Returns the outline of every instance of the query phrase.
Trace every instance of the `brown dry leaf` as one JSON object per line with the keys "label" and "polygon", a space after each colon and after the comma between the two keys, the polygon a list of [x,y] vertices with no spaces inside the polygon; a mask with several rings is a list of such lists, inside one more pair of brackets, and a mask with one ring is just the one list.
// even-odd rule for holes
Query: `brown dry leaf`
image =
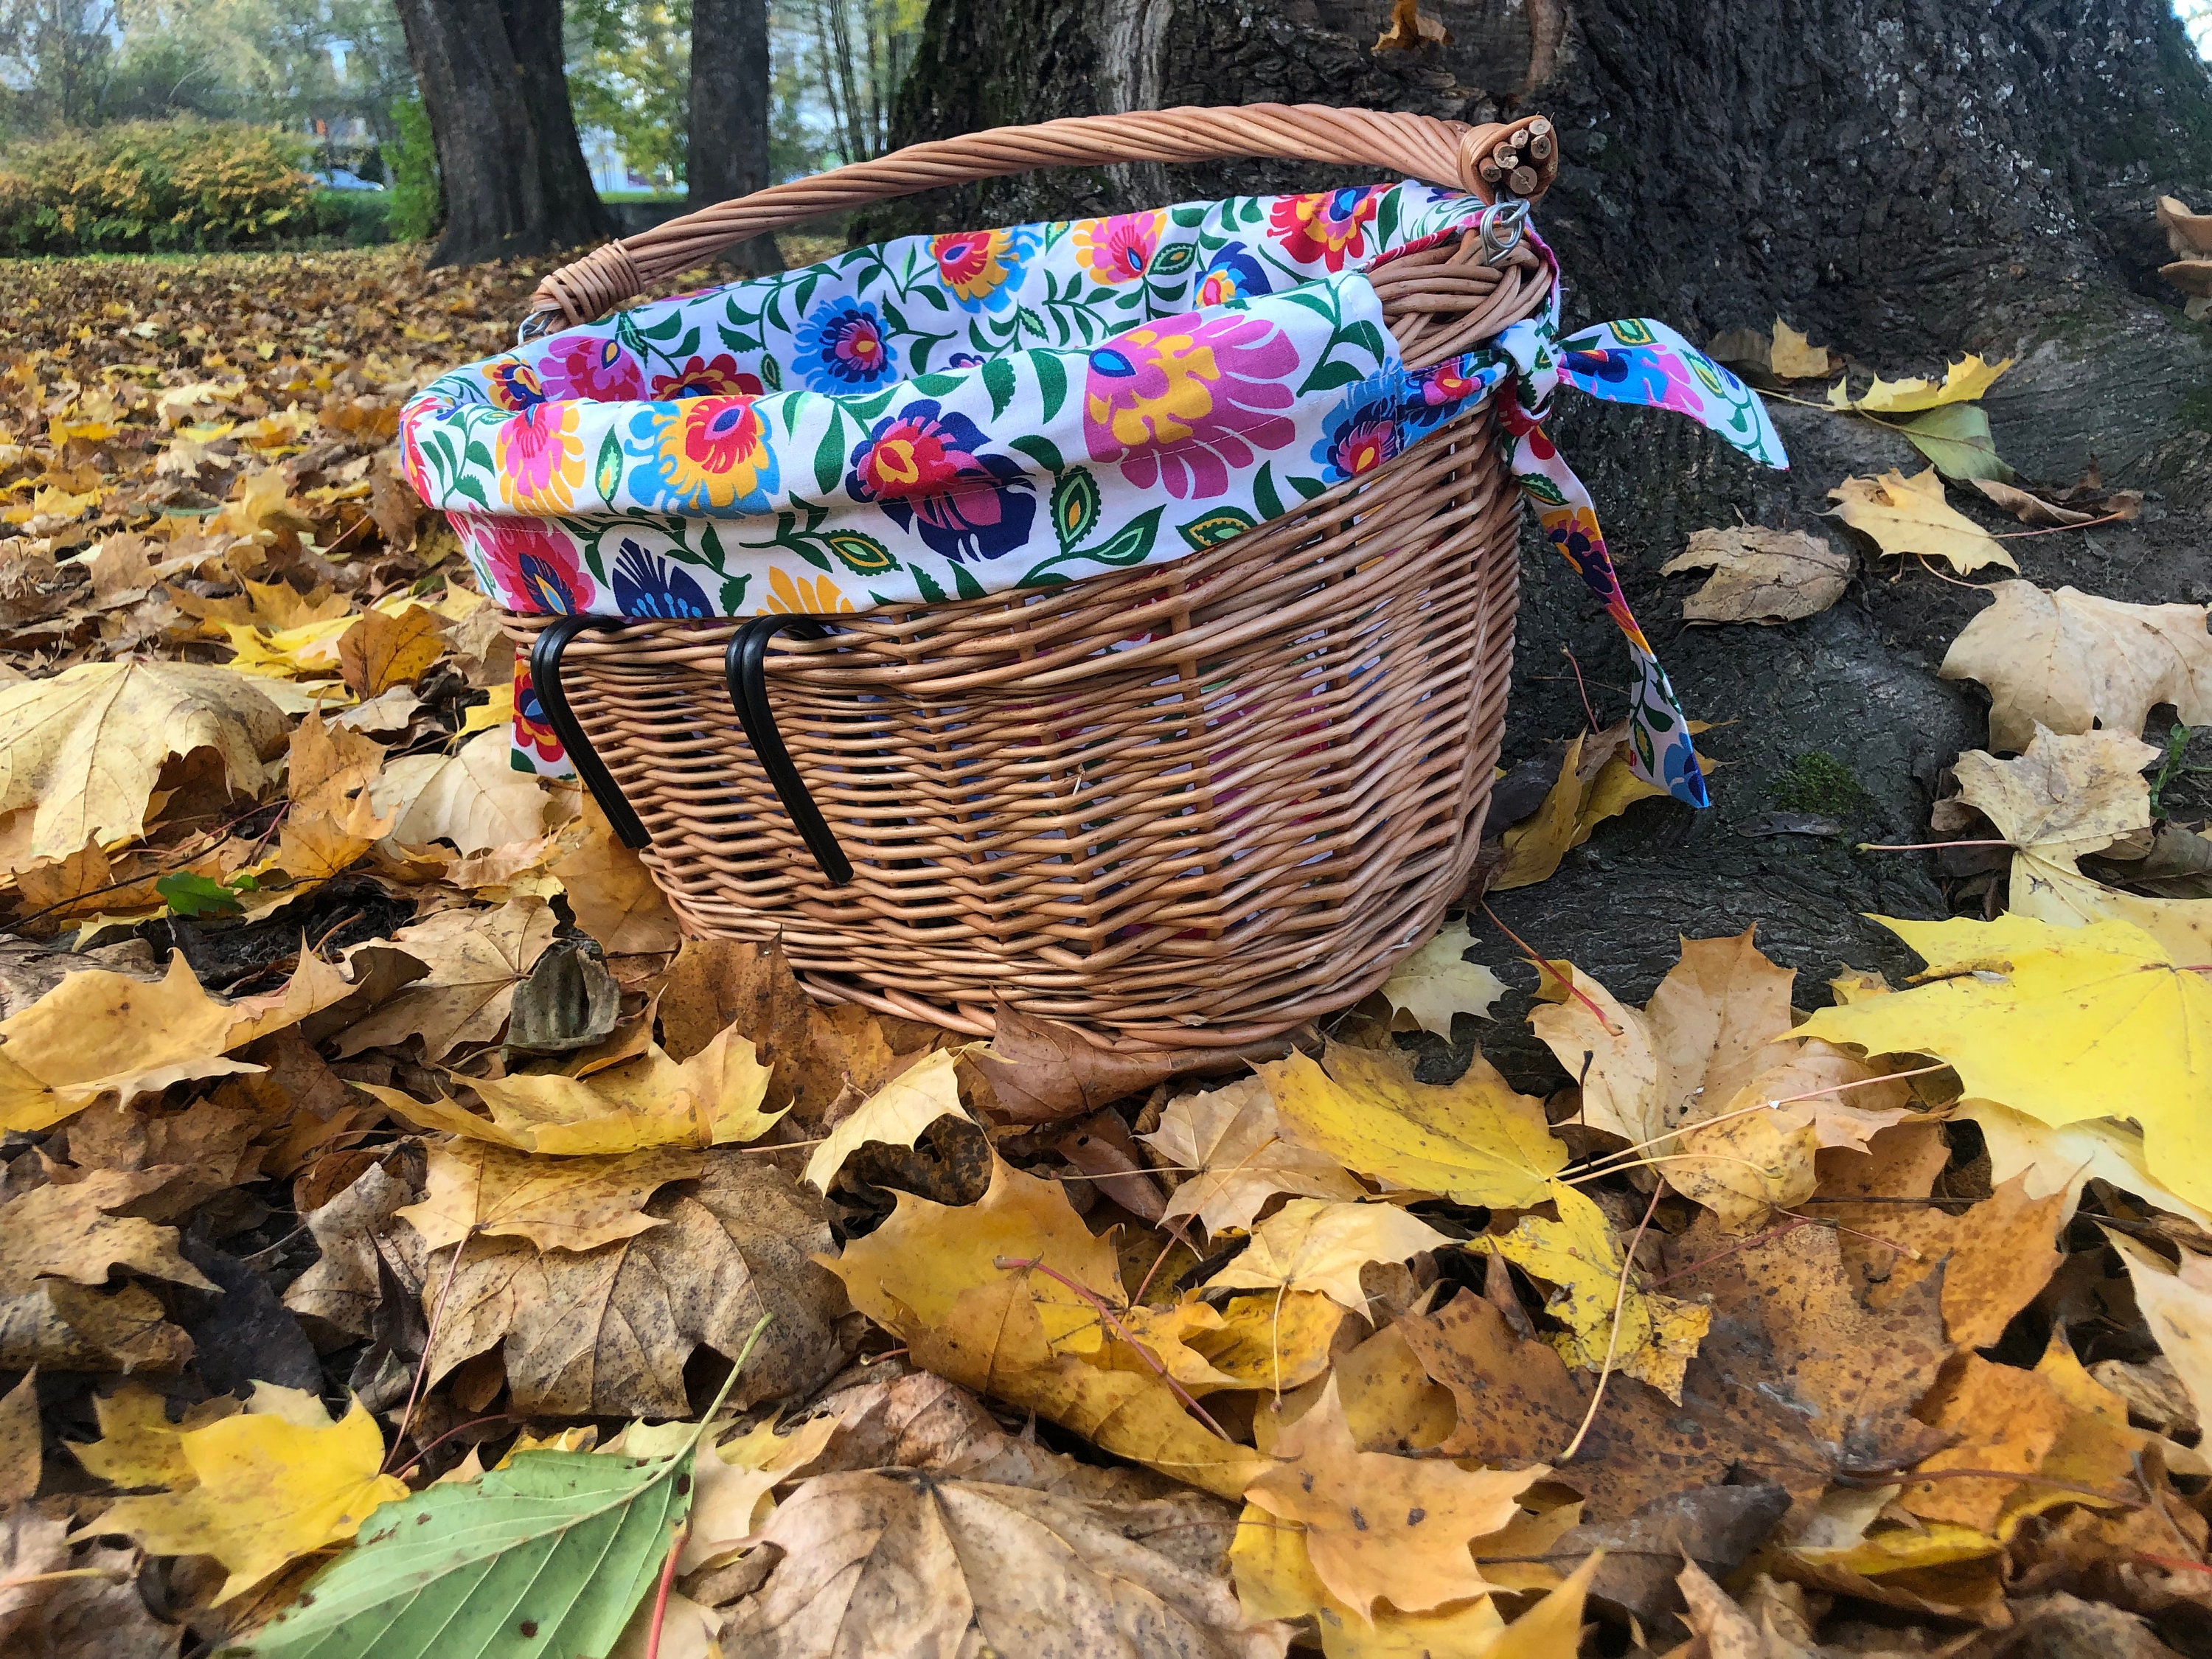
{"label": "brown dry leaf", "polygon": [[550,874],[561,882],[578,925],[611,955],[658,953],[676,951],[682,943],[674,915],[637,854],[615,835],[597,800],[587,793],[583,803],[584,836],[581,844],[550,865]]}
{"label": "brown dry leaf", "polygon": [[479,1142],[456,1140],[434,1145],[429,1151],[426,1194],[421,1201],[392,1212],[408,1222],[433,1251],[451,1245],[472,1233],[525,1238],[542,1250],[583,1251],[645,1231],[662,1223],[642,1213],[643,1206],[662,1185],[697,1176],[704,1157],[696,1150],[665,1146],[614,1156],[547,1158]]}
{"label": "brown dry leaf", "polygon": [[376,697],[396,686],[412,684],[439,659],[446,649],[438,617],[426,608],[410,605],[393,617],[374,608],[363,613],[337,641],[338,659],[343,681],[359,698]]}
{"label": "brown dry leaf", "polygon": [[1162,1050],[1158,1056],[1135,1056],[1100,1048],[1071,1027],[1003,1007],[997,1013],[997,1032],[990,1046],[977,1055],[976,1065],[993,1086],[1001,1114],[1017,1123],[1048,1124],[1087,1115],[1126,1097],[1178,1077],[1213,1075],[1242,1069],[1247,1058],[1272,1058],[1287,1045],[1270,1044],[1248,1055],[1218,1049]]}
{"label": "brown dry leaf", "polygon": [[[1592,1522],[1612,1522],[1682,1490],[1719,1483],[1734,1466],[1785,1486],[1803,1513],[1840,1471],[1885,1472],[1936,1449],[1943,1439],[1911,1416],[1951,1349],[1942,1337],[1936,1284],[1923,1281],[1878,1316],[1863,1309],[1851,1291],[1829,1230],[1806,1227],[1731,1255],[1678,1281],[1687,1295],[1714,1292],[1712,1326],[1685,1371],[1679,1405],[1636,1379],[1614,1376],[1577,1456],[1559,1465],[1557,1478],[1586,1494]],[[1516,1336],[1495,1307],[1465,1291],[1433,1316],[1401,1318],[1398,1327],[1431,1374],[1460,1401],[1459,1427],[1440,1450],[1496,1462],[1535,1455],[1557,1460],[1584,1419],[1595,1378],[1570,1372],[1549,1344]],[[1706,1218],[1671,1254],[1692,1264],[1726,1249],[1729,1241]]]}
{"label": "brown dry leaf", "polygon": [[1551,1135],[1541,1100],[1518,1094],[1479,1053],[1461,1077],[1448,1085],[1424,1085],[1414,1079],[1411,1056],[1395,1049],[1359,1049],[1328,1043],[1319,1063],[1300,1053],[1256,1067],[1290,1139],[1387,1188],[1438,1193],[1462,1205],[1524,1209],[1546,1201],[1569,1156],[1566,1145]]}
{"label": "brown dry leaf", "polygon": [[2212,723],[2212,635],[2207,635],[2205,606],[2184,605],[2139,605],[2112,600],[2066,587],[2047,593],[2027,581],[2010,581],[1992,587],[1993,604],[1969,623],[1948,652],[1940,672],[1943,678],[1977,679],[1990,690],[1990,745],[1998,750],[2024,750],[2039,725],[2062,735],[2085,732],[2098,726],[2139,737],[2152,707],[2172,703],[2184,722],[2193,725]]}
{"label": "brown dry leaf", "polygon": [[1994,564],[2016,572],[2017,563],[1998,542],[1947,504],[1940,473],[1933,467],[1909,479],[1893,470],[1876,477],[1850,477],[1828,493],[1838,504],[1832,514],[1872,539],[1884,556],[1918,554],[1943,559],[1961,574]]}
{"label": "brown dry leaf", "polygon": [[1493,1589],[1477,1569],[1468,1546],[1473,1540],[1498,1531],[1516,1516],[1518,1494],[1550,1472],[1543,1467],[1468,1472],[1449,1464],[1361,1451],[1352,1437],[1334,1381],[1325,1383],[1313,1408],[1277,1436],[1275,1451],[1281,1463],[1249,1484],[1247,1501],[1303,1529],[1309,1561],[1329,1595],[1366,1619],[1382,1599],[1404,1611],[1421,1611]]}
{"label": "brown dry leaf", "polygon": [[183,1630],[155,1620],[136,1587],[144,1560],[138,1550],[96,1547],[73,1553],[67,1540],[68,1524],[25,1505],[0,1515],[0,1648],[28,1659],[176,1659]]}
{"label": "brown dry leaf", "polygon": [[292,732],[287,770],[287,791],[290,805],[281,830],[276,866],[301,880],[324,880],[349,867],[394,827],[394,817],[378,817],[370,805],[370,792],[383,764],[384,748],[358,732],[327,725],[319,712],[313,712]]}
{"label": "brown dry leaf", "polygon": [[2081,524],[2099,515],[2092,513],[2051,503],[2019,487],[1988,477],[1966,480],[1995,505],[2027,524],[2042,527],[2061,527]]}
{"label": "brown dry leaf", "polygon": [[27,1502],[36,1496],[42,1478],[43,1440],[36,1387],[38,1370],[34,1364],[4,1396],[0,1396],[0,1512]]}
{"label": "brown dry leaf", "polygon": [[770,1068],[767,1097],[773,1105],[791,1104],[796,1122],[813,1127],[849,1084],[864,1093],[872,1093],[888,1080],[896,1059],[876,1016],[852,1005],[825,1008],[806,994],[777,945],[725,939],[692,939],[683,942],[657,1004],[663,1042],[672,1059],[685,1060],[731,1026],[752,1041],[760,1063]]}
{"label": "brown dry leaf", "polygon": [[2137,1300],[2154,1338],[2196,1407],[2200,1423],[2212,1418],[2212,1259],[2183,1249],[2174,1269],[2119,1232],[2107,1229],[2106,1236],[2126,1263]]}
{"label": "brown dry leaf", "polygon": [[1285,1194],[1349,1201],[1365,1196],[1365,1188],[1333,1159],[1286,1140],[1273,1100],[1261,1079],[1243,1077],[1213,1091],[1182,1096],[1166,1104],[1157,1131],[1139,1136],[1181,1179],[1165,1206],[1165,1221],[1195,1215],[1209,1234],[1249,1229],[1271,1199]]}
{"label": "brown dry leaf", "polygon": [[465,1079],[491,1111],[487,1119],[445,1097],[423,1103],[392,1087],[359,1085],[399,1117],[424,1129],[438,1129],[521,1152],[563,1156],[623,1153],[647,1147],[716,1146],[758,1139],[781,1115],[761,1109],[769,1073],[755,1060],[750,1042],[727,1030],[706,1048],[678,1065],[653,1044],[641,1055],[576,1078],[560,1072],[512,1073],[504,1078]]}
{"label": "brown dry leaf", "polygon": [[1425,46],[1439,46],[1450,43],[1452,33],[1443,22],[1419,11],[1419,0],[1394,0],[1392,13],[1371,49],[1378,53],[1387,51],[1413,51]]}
{"label": "brown dry leaf", "polygon": [[1830,608],[1844,592],[1856,562],[1851,554],[1811,533],[1746,526],[1693,531],[1686,550],[1662,566],[1662,574],[1709,568],[1716,574],[1685,601],[1682,616],[1690,622],[1777,623],[1800,619]]}
{"label": "brown dry leaf", "polygon": [[1453,1243],[1452,1239],[1395,1206],[1379,1203],[1345,1203],[1298,1197],[1254,1230],[1249,1247],[1207,1281],[1209,1287],[1321,1291],[1356,1313],[1365,1313],[1370,1301],[1361,1285],[1361,1269],[1370,1262],[1395,1263]]}
{"label": "brown dry leaf", "polygon": [[398,815],[390,839],[407,847],[448,841],[463,854],[530,840],[542,832],[550,797],[534,775],[514,771],[509,764],[510,738],[505,731],[489,731],[469,738],[450,755],[411,755],[389,763],[371,793],[375,810]]}
{"label": "brown dry leaf", "polygon": [[310,955],[281,989],[231,1002],[218,1001],[202,988],[180,951],[173,956],[167,975],[155,983],[99,968],[72,973],[27,1009],[0,1024],[0,1127],[28,1131],[46,1127],[104,1097],[126,1103],[182,1080],[262,1070],[258,1063],[229,1057],[230,1051],[292,1025],[349,995],[355,988],[335,966]]}
{"label": "brown dry leaf", "polygon": [[830,1659],[834,1656],[986,1651],[1030,1659],[1080,1659],[1128,1646],[1138,1632],[1146,1650],[1190,1659],[1281,1659],[1289,1632],[1278,1625],[1248,1626],[1228,1584],[1177,1531],[1189,1531],[1189,1512],[1172,1500],[1118,1503],[1067,1497],[981,1481],[862,1471],[812,1478],[779,1507],[760,1537],[780,1553],[764,1583],[736,1606],[726,1632],[732,1650],[763,1659]]}
{"label": "brown dry leaf", "polygon": [[132,659],[82,664],[50,678],[0,687],[0,813],[35,806],[29,851],[33,857],[64,859],[94,842],[131,841],[144,836],[147,809],[165,760],[204,748],[212,751],[231,790],[251,795],[270,775],[264,763],[283,750],[287,725],[280,711],[252,680],[223,667]]}
{"label": "brown dry leaf", "polygon": [[688,1417],[694,1413],[684,1383],[685,1363],[702,1344],[733,1358],[763,1313],[775,1316],[730,1396],[737,1407],[817,1388],[844,1362],[833,1326],[844,1304],[836,1281],[807,1256],[830,1245],[826,1211],[818,1197],[762,1161],[727,1152],[709,1154],[695,1187],[659,1194],[645,1207],[651,1230],[587,1251],[541,1251],[521,1239],[467,1239],[457,1269],[444,1251],[430,1256],[422,1291],[426,1317],[453,1278],[428,1367],[433,1382],[476,1354],[500,1346],[515,1411],[525,1415]]}
{"label": "brown dry leaf", "polygon": [[406,1251],[416,1258],[416,1270],[408,1276],[419,1283],[421,1245],[410,1231],[393,1229],[391,1219],[416,1194],[382,1164],[372,1164],[335,1197],[301,1216],[319,1249],[318,1259],[283,1291],[283,1304],[307,1321],[318,1322],[342,1338],[366,1340],[373,1334],[374,1316],[383,1297],[383,1276],[378,1265],[380,1250]]}
{"label": "brown dry leaf", "polygon": [[1942,1273],[1942,1304],[1948,1335],[1960,1348],[1984,1348],[1996,1342],[2013,1317],[2033,1301],[2061,1261],[2056,1243],[2064,1205],[2060,1194],[2030,1199],[2024,1177],[2016,1175],[1984,1200],[1954,1215],[1937,1209],[1869,1208],[1851,1224],[1871,1231],[1875,1237],[1919,1251],[1917,1259],[1875,1243],[1865,1249],[1869,1305],[1879,1311],[1919,1280]]}
{"label": "brown dry leaf", "polygon": [[429,969],[339,1036],[337,1051],[341,1056],[421,1036],[425,1060],[440,1060],[459,1045],[495,1042],[506,1024],[516,986],[528,975],[553,939],[558,919],[542,899],[518,897],[493,912],[453,909],[398,931],[384,948],[398,947]]}

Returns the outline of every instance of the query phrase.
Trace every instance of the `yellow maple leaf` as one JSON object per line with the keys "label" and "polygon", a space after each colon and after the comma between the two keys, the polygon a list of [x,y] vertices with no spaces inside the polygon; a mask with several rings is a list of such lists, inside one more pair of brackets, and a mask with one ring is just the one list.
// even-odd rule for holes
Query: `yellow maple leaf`
{"label": "yellow maple leaf", "polygon": [[2200,1422],[2212,1419],[2212,1259],[2182,1249],[2177,1267],[2172,1268],[2121,1234],[2108,1229],[2106,1235],[2127,1266],[2136,1297],[2154,1335],[2197,1409]]}
{"label": "yellow maple leaf", "polygon": [[1807,335],[1799,331],[1778,315],[1775,320],[1768,364],[1776,376],[1783,380],[1812,378],[1825,375],[1830,366],[1829,348],[1812,346]]}
{"label": "yellow maple leaf", "polygon": [[1475,943],[1463,918],[1455,918],[1396,967],[1381,989],[1395,1011],[1412,1013],[1422,1028],[1449,1038],[1454,1014],[1463,1011],[1487,1019],[1492,1006],[1508,989],[1489,968],[1465,961],[1463,953]]}
{"label": "yellow maple leaf", "polygon": [[151,1555],[213,1555],[229,1571],[217,1604],[243,1592],[294,1559],[354,1535],[378,1505],[408,1496],[405,1482],[380,1472],[386,1448],[375,1419],[356,1400],[335,1424],[312,1395],[259,1382],[246,1411],[177,1434],[177,1452],[191,1477],[190,1483],[153,1495],[121,1498],[87,1526],[86,1533],[128,1534]]}
{"label": "yellow maple leaf", "polygon": [[2155,1174],[2195,1205],[2212,1204],[2212,1070],[2203,1059],[2203,1032],[2212,1028],[2212,987],[2139,927],[2112,920],[2070,928],[2009,913],[1992,921],[1916,922],[1876,917],[1929,963],[1919,983],[1904,991],[1816,1012],[1798,1033],[1861,1047],[1869,1054],[1931,1054],[1955,1067],[1966,1097],[1993,1102],[2056,1127],[2098,1117],[2132,1117],[2142,1127],[2147,1162]]}
{"label": "yellow maple leaf", "polygon": [[1849,397],[1846,380],[1839,380],[1827,398],[1832,408],[1853,408],[1868,414],[1900,414],[1919,412],[1944,404],[1978,399],[2016,360],[2008,356],[1993,365],[1976,353],[1948,365],[1943,381],[1939,384],[1920,377],[1886,382],[1876,375],[1867,392],[1855,401]]}
{"label": "yellow maple leaf", "polygon": [[1459,1079],[1444,1086],[1425,1085],[1414,1080],[1410,1058],[1397,1050],[1364,1050],[1329,1044],[1320,1063],[1296,1051],[1282,1060],[1256,1066],[1291,1138],[1358,1173],[1399,1188],[1439,1193],[1465,1205],[1525,1209],[1544,1201],[1569,1156],[1567,1146],[1550,1133],[1541,1101],[1515,1091],[1479,1054]]}
{"label": "yellow maple leaf", "polygon": [[33,858],[67,859],[95,840],[106,844],[143,836],[147,812],[162,764],[170,757],[206,748],[216,755],[232,791],[252,796],[269,776],[264,763],[281,751],[287,734],[283,713],[247,679],[218,666],[135,660],[82,664],[52,678],[0,687],[0,813],[35,807],[29,853]]}
{"label": "yellow maple leaf", "polygon": [[1492,1589],[1477,1567],[1468,1546],[1473,1539],[1499,1531],[1516,1516],[1519,1493],[1551,1472],[1542,1466],[1516,1470],[1463,1470],[1448,1461],[1413,1459],[1362,1450],[1355,1444],[1333,1378],[1308,1412],[1276,1437],[1275,1453],[1280,1462],[1249,1484],[1246,1500],[1301,1529],[1309,1562],[1329,1595],[1368,1621],[1378,1600],[1416,1613]]}
{"label": "yellow maple leaf", "polygon": [[1292,1200],[1254,1231],[1249,1247],[1207,1282],[1211,1287],[1318,1291],[1355,1312],[1365,1314],[1369,1299],[1360,1285],[1360,1268],[1370,1262],[1393,1263],[1454,1243],[1454,1240],[1395,1206],[1379,1203],[1340,1203],[1304,1198]]}
{"label": "yellow maple leaf", "polygon": [[872,1142],[911,1148],[923,1131],[943,1116],[963,1115],[955,1073],[959,1050],[938,1050],[916,1061],[836,1124],[809,1158],[803,1177],[825,1194],[847,1158],[862,1145]]}
{"label": "yellow maple leaf", "polygon": [[1268,1389],[1279,1395],[1311,1381],[1329,1369],[1332,1343],[1346,1316],[1339,1304],[1318,1292],[1292,1291],[1269,1296],[1232,1297],[1218,1310],[1194,1292],[1169,1308],[1131,1307],[1119,1315],[1125,1333],[1158,1358],[1167,1373],[1194,1395],[1230,1389]]}
{"label": "yellow maple leaf", "polygon": [[430,1146],[425,1196],[421,1202],[396,1210],[434,1251],[476,1233],[525,1237],[539,1249],[582,1251],[664,1224],[642,1209],[661,1185],[698,1176],[703,1164],[698,1148],[656,1146],[623,1154],[553,1159],[483,1142],[455,1139]]}
{"label": "yellow maple leaf", "polygon": [[1873,539],[1883,556],[1917,554],[1942,558],[1962,574],[1994,564],[2015,571],[2018,568],[2011,555],[1984,530],[1948,506],[1939,472],[1933,467],[1909,479],[1893,469],[1877,478],[1849,477],[1828,493],[1838,503],[1831,514]]}
{"label": "yellow maple leaf", "polygon": [[1350,1201],[1367,1197],[1367,1189],[1334,1159],[1285,1139],[1279,1115],[1260,1078],[1244,1076],[1214,1090],[1180,1096],[1165,1105],[1158,1130],[1139,1137],[1186,1176],[1166,1206],[1166,1221],[1195,1214],[1209,1234],[1248,1230],[1273,1196],[1284,1193]]}
{"label": "yellow maple leaf", "polygon": [[385,750],[362,733],[327,725],[319,711],[310,713],[292,734],[287,769],[287,792],[289,801],[273,866],[303,881],[325,880],[350,866],[392,829],[397,817],[379,817],[372,805],[369,789],[380,772]]}
{"label": "yellow maple leaf", "polygon": [[1478,1241],[1539,1279],[1557,1287],[1546,1310],[1570,1328],[1550,1338],[1570,1364],[1594,1370],[1610,1365],[1679,1401],[1686,1369],[1711,1322],[1711,1309],[1657,1294],[1638,1285],[1632,1271],[1622,1290],[1623,1249],[1601,1209],[1577,1189],[1562,1186],[1554,1190],[1559,1220],[1524,1215],[1510,1232]]}
{"label": "yellow maple leaf", "polygon": [[705,1146],[757,1139],[783,1114],[761,1110],[769,1073],[757,1062],[750,1041],[726,1029],[704,1048],[679,1065],[654,1043],[641,1055],[579,1079],[556,1073],[520,1073],[498,1079],[465,1079],[491,1111],[489,1120],[446,1097],[425,1103],[388,1086],[360,1084],[398,1115],[423,1129],[437,1129],[522,1152],[568,1156],[615,1154],[660,1146]]}
{"label": "yellow maple leaf", "polygon": [[125,1103],[181,1080],[266,1070],[259,1064],[230,1058],[228,1052],[339,1001],[355,988],[337,968],[310,955],[281,990],[232,1002],[219,1001],[204,990],[180,952],[173,956],[166,977],[152,983],[100,969],[72,973],[26,1010],[0,1023],[0,1127],[34,1133],[105,1097]]}

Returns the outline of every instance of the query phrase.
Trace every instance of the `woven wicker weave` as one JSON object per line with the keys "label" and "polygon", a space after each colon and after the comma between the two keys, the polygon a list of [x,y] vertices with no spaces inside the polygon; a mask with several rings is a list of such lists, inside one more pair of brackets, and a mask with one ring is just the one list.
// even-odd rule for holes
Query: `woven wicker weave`
{"label": "woven wicker weave", "polygon": [[[587,631],[567,647],[562,678],[573,714],[652,837],[642,855],[689,934],[780,940],[816,994],[988,1035],[1000,1005],[1068,1023],[1110,1048],[1245,1046],[1358,999],[1432,932],[1471,868],[1500,743],[1512,636],[1520,499],[1500,460],[1486,402],[1379,468],[1256,530],[1176,562],[966,601],[841,615],[826,639],[778,639],[767,666],[775,724],[855,873],[833,886],[801,841],[736,721],[724,678],[724,651],[740,623],[645,622]],[[1548,274],[1526,247],[1491,266],[1474,237],[1389,262],[1373,273],[1389,325],[1416,368],[1463,350],[1539,308]],[[1469,185],[1501,134],[1419,118],[1324,111],[1332,135],[1358,118],[1369,141],[1357,160]],[[1027,129],[975,136],[972,176],[1016,170]],[[1031,165],[1122,159],[1129,117],[1079,155],[1063,131]],[[787,220],[730,204],[713,211],[738,236]],[[577,285],[550,278],[540,301],[566,315]],[[1204,153],[1283,153],[1287,142],[1225,143]],[[526,643],[553,618],[509,616],[514,637]],[[1161,112],[1159,119],[1217,114],[1267,124],[1274,112]],[[938,145],[927,184],[954,177]]]}

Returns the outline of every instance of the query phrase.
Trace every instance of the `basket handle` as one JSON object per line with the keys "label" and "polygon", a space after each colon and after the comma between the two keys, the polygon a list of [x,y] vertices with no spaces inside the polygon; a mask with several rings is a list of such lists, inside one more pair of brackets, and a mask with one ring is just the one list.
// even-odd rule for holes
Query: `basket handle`
{"label": "basket handle", "polygon": [[734,244],[822,215],[946,185],[1048,167],[1140,161],[1179,162],[1265,157],[1371,166],[1469,191],[1487,204],[1504,198],[1535,200],[1556,177],[1559,158],[1552,124],[1537,116],[1480,126],[1420,115],[1316,105],[1260,104],[1244,106],[1196,107],[1071,118],[1027,126],[1006,127],[925,143],[687,214],[629,239],[611,242],[544,276],[532,295],[524,335],[588,321]]}

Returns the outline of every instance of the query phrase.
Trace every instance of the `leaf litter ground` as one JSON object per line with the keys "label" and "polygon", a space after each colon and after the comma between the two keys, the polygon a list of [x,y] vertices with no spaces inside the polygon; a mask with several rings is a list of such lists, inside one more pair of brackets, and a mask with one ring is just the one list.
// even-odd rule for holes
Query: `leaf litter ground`
{"label": "leaf litter ground", "polygon": [[[1996,848],[1966,917],[1895,922],[1926,972],[1807,985],[1741,936],[1696,940],[1641,1009],[1565,961],[1537,963],[1471,902],[1376,997],[1233,1068],[1102,1062],[1066,1031],[1010,1013],[992,1045],[808,999],[772,946],[682,940],[641,868],[588,802],[504,768],[507,650],[453,541],[400,482],[392,441],[398,402],[441,366],[499,346],[534,270],[434,274],[380,253],[16,266],[0,382],[0,845],[9,927],[0,950],[0,1644],[51,1656],[544,1654],[1416,1656],[2002,1654],[2018,1647],[2199,1652],[2212,1613],[2202,1423],[2212,1402],[2212,1197],[2202,1152],[2208,1025],[2203,838],[2168,816],[2182,753],[2136,742],[2148,711],[2212,685],[2203,611],[2006,585],[1945,665],[1992,695],[1991,752],[1964,756],[1930,834]],[[1493,884],[1534,886],[1640,797],[1615,728],[1583,731],[1501,787]],[[1491,1018],[1508,981],[1540,988],[1532,1025],[1559,1073],[1439,1064]],[[1898,516],[1979,537],[1934,471],[1844,492],[1878,541]],[[1821,373],[1829,354],[1779,329],[1758,361],[1772,375]],[[2062,523],[2069,510],[2002,483],[1963,503]],[[1802,614],[1796,576],[1782,586],[1712,621]],[[1911,395],[1969,408],[1991,366]],[[1735,580],[1779,580],[1742,562],[1756,538],[1706,549]],[[1850,568],[1824,555],[1821,603]]]}

